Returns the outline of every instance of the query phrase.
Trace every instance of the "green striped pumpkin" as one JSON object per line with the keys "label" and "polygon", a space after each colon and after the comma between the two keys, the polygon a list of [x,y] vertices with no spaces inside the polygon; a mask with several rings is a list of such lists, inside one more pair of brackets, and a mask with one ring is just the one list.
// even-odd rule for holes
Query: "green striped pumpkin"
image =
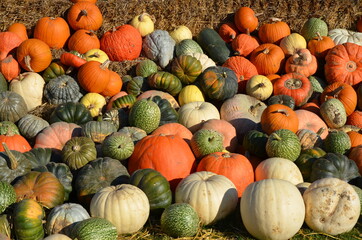
{"label": "green striped pumpkin", "polygon": [[174,75],[180,79],[182,83],[186,85],[189,84],[193,83],[202,72],[202,66],[200,61],[196,58],[192,56],[188,55],[181,55],[174,59],[171,64],[171,71]]}
{"label": "green striped pumpkin", "polygon": [[182,83],[180,79],[171,73],[163,71],[159,71],[150,75],[148,78],[148,84],[153,88],[167,92],[173,96],[175,96],[181,91],[182,87]]}

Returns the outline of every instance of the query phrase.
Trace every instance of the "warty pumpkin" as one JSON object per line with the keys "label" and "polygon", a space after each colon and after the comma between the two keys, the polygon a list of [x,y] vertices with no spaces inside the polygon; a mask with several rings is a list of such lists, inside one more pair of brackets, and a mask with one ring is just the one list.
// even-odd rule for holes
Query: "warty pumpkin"
{"label": "warty pumpkin", "polygon": [[255,49],[254,49],[250,56],[250,61],[254,64],[257,69],[258,73],[262,75],[267,75],[277,73],[282,69],[284,62],[285,56],[283,51],[278,45],[269,43],[265,43],[260,45]]}
{"label": "warty pumpkin", "polygon": [[12,32],[7,31],[5,32],[1,32],[0,35],[0,60],[2,60],[6,58],[10,52],[17,48],[23,41],[18,35]]}
{"label": "warty pumpkin", "polygon": [[39,39],[46,43],[51,48],[58,49],[63,48],[70,35],[70,29],[68,24],[63,18],[59,17],[41,17],[37,22],[34,29],[34,38]]}
{"label": "warty pumpkin", "polygon": [[98,30],[101,26],[103,21],[103,17],[101,12],[97,5],[93,3],[85,1],[81,1],[76,3],[75,3],[68,9],[67,16],[67,21],[70,27],[74,30],[84,29],[89,30],[94,30],[94,31]]}

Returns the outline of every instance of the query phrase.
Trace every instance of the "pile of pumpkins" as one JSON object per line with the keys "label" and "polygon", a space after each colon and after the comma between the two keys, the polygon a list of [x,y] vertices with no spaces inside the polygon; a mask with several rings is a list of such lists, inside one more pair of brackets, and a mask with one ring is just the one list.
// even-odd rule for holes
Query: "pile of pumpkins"
{"label": "pile of pumpkins", "polygon": [[[98,37],[95,32],[101,27],[103,19],[95,0],[73,1],[65,18],[50,16],[38,20],[30,37],[24,24],[16,22],[0,33],[0,233],[1,239],[114,239],[123,234],[132,234],[143,228],[152,213],[159,217],[166,208],[181,203],[189,204],[197,214],[197,227],[214,224],[237,211],[247,231],[257,239],[289,239],[297,233],[304,223],[314,231],[334,235],[342,234],[353,229],[361,213],[362,187],[362,59],[362,17],[358,22],[356,31],[344,29],[330,29],[321,18],[307,18],[300,32],[292,32],[286,21],[270,17],[270,22],[259,23],[257,15],[250,7],[241,7],[235,11],[233,21],[221,25],[216,29],[206,27],[195,34],[185,25],[171,31],[156,29],[151,15],[144,13],[136,16],[128,23],[117,26]],[[111,61],[136,61],[135,75],[120,75],[108,68]],[[31,113],[45,103],[56,105],[46,120]],[[173,237],[194,236],[198,231],[170,233],[164,232]],[[58,60],[53,57],[51,49],[65,49]],[[173,221],[183,223],[189,221],[175,214]]]}

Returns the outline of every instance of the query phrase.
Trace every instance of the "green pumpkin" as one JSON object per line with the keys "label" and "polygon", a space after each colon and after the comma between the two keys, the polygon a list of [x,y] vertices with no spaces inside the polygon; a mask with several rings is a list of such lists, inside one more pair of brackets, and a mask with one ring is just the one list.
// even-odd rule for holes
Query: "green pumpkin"
{"label": "green pumpkin", "polygon": [[323,141],[323,148],[326,152],[335,153],[345,154],[350,150],[351,146],[351,141],[349,136],[346,132],[339,130],[335,130],[337,131],[330,131],[326,138]]}
{"label": "green pumpkin", "polygon": [[147,134],[145,130],[135,127],[127,126],[125,127],[123,127],[117,132],[122,133],[127,135],[131,138],[135,145],[139,140],[147,136]]}
{"label": "green pumpkin", "polygon": [[1,122],[0,123],[0,135],[4,135],[11,136],[16,135],[14,134],[20,135],[19,129],[16,124],[10,121],[3,121]]}
{"label": "green pumpkin", "polygon": [[125,109],[119,108],[120,109],[115,108],[111,108],[104,113],[103,118],[102,116],[103,121],[108,121],[112,123],[116,128],[117,130],[121,127],[127,126],[129,124],[128,121],[128,114]]}
{"label": "green pumpkin", "polygon": [[68,75],[61,75],[51,80],[45,85],[44,89],[44,93],[43,93],[45,97],[50,104],[60,104],[70,102],[77,102],[81,99],[83,95],[80,91],[80,87],[75,79]]}
{"label": "green pumpkin", "polygon": [[204,70],[202,74],[199,77],[197,82],[200,88],[205,95],[210,99],[219,101],[223,101],[227,99],[231,98],[237,93],[238,87],[238,82],[237,77],[234,71],[226,67],[218,66],[213,66]]}
{"label": "green pumpkin", "polygon": [[117,240],[118,235],[117,232],[117,228],[109,221],[104,218],[100,218],[92,217],[87,219],[77,222],[73,228],[72,229],[70,235],[72,239],[83,240],[96,240],[100,239],[105,240]]}
{"label": "green pumpkin", "polygon": [[96,159],[97,155],[97,151],[95,145],[95,144],[90,138],[86,137],[74,137],[67,141],[62,150],[62,154],[63,162],[67,164],[71,170],[75,170],[79,169],[85,165],[89,162]]}
{"label": "green pumpkin", "polygon": [[127,135],[123,133],[116,132],[106,137],[102,144],[102,153],[104,157],[108,157],[116,159],[122,161],[127,159],[132,155],[134,148],[134,143],[130,136]]}
{"label": "green pumpkin", "polygon": [[40,166],[44,166],[50,162],[51,161],[56,161],[54,162],[61,161],[61,160],[60,156],[55,154],[51,148],[34,148],[24,153],[25,157],[30,161],[32,168],[33,169],[34,169]]}
{"label": "green pumpkin", "polygon": [[129,182],[129,174],[126,168],[119,160],[107,157],[102,158],[98,158],[90,162],[80,169],[76,176],[74,186],[79,202],[84,206],[89,206],[91,199],[96,192],[105,187]]}
{"label": "green pumpkin", "polygon": [[301,32],[301,34],[306,40],[308,42],[315,37],[317,37],[317,31],[320,35],[321,36],[327,36],[328,34],[328,27],[325,21],[319,18],[316,18],[312,17],[307,20],[302,27],[300,34]]}
{"label": "green pumpkin", "polygon": [[260,158],[265,159],[268,157],[266,150],[266,144],[268,140],[268,135],[260,131],[256,130],[249,130],[244,136],[242,144],[245,151],[247,151],[251,154]]}
{"label": "green pumpkin", "polygon": [[150,99],[139,99],[141,100],[137,100],[130,110],[129,115],[129,122],[130,126],[132,126],[137,127],[142,129],[148,134],[155,130],[159,125],[160,123],[161,115],[161,111],[157,104],[158,103],[156,103]]}
{"label": "green pumpkin", "polygon": [[0,214],[1,214],[12,204],[16,202],[16,193],[14,187],[9,183],[4,181],[0,181]]}
{"label": "green pumpkin", "polygon": [[126,109],[130,109],[136,101],[136,96],[132,94],[129,94],[118,98],[113,101],[112,106],[114,108],[118,109],[122,108]]}
{"label": "green pumpkin", "polygon": [[13,214],[14,230],[16,237],[16,239],[21,240],[40,240],[44,238],[43,218],[45,217],[45,213],[43,207],[39,203],[32,199],[24,199],[17,203],[15,206]]}
{"label": "green pumpkin", "polygon": [[195,40],[191,39],[184,39],[175,45],[175,53],[176,57],[178,57],[182,55],[190,55],[194,53],[199,53],[203,54],[204,53],[202,48],[201,47]]}
{"label": "green pumpkin", "polygon": [[88,122],[92,120],[94,120],[93,119],[90,112],[85,105],[79,102],[66,102],[68,103],[63,103],[58,105],[53,111],[50,116],[49,123],[51,124],[55,122],[61,122],[61,121],[70,123],[74,123],[78,125],[80,125]]}
{"label": "green pumpkin", "polygon": [[49,162],[48,164],[34,168],[33,171],[44,172],[50,172],[54,174],[62,184],[64,188],[65,193],[64,197],[64,201],[70,200],[69,199],[69,194],[71,193],[72,189],[72,185],[73,175],[71,172],[69,167],[65,163],[61,163]]}
{"label": "green pumpkin", "polygon": [[155,89],[161,90],[167,92],[173,96],[175,96],[181,91],[182,87],[182,83],[180,79],[173,74],[168,72],[162,71],[158,71],[158,72],[151,74],[147,79],[149,86]]}
{"label": "green pumpkin", "polygon": [[147,81],[147,77],[138,76],[131,78],[131,79],[127,84],[126,90],[128,94],[132,95],[137,96],[148,90],[150,90],[150,88]]}
{"label": "green pumpkin", "polygon": [[274,95],[270,97],[267,102],[267,105],[278,104],[282,104],[287,106],[294,110],[295,106],[295,102],[294,98],[288,95]]}
{"label": "green pumpkin", "polygon": [[7,81],[1,72],[0,73],[0,92],[4,92],[8,90],[8,83]]}
{"label": "green pumpkin", "polygon": [[301,172],[304,180],[306,182],[310,182],[310,176],[312,168],[312,166],[315,160],[319,158],[324,156],[326,153],[324,150],[318,147],[313,148],[304,150],[301,151],[300,155],[294,163],[297,165]]}
{"label": "green pumpkin", "polygon": [[21,95],[15,92],[9,91],[3,91],[5,92],[0,92],[0,121],[10,121],[15,123],[16,122],[21,118],[26,115],[28,111],[27,108],[25,101]]}
{"label": "green pumpkin", "polygon": [[268,155],[268,157],[278,157],[288,159],[292,161],[295,161],[299,156],[301,151],[301,147],[299,139],[297,135],[293,132],[287,129],[279,129],[270,134],[270,135],[266,144],[266,151]]}
{"label": "green pumpkin", "polygon": [[166,99],[162,98],[159,96],[154,96],[147,99],[150,99],[157,104],[161,112],[161,116],[159,126],[163,125],[167,123],[173,123],[178,122],[178,113],[172,106],[170,102]]}
{"label": "green pumpkin", "polygon": [[145,168],[147,169],[139,169],[132,173],[130,177],[130,184],[138,187],[145,193],[148,198],[150,205],[150,209],[154,211],[156,210],[163,209],[172,204],[172,193],[170,189],[170,185],[166,178],[159,172],[153,169]]}
{"label": "green pumpkin", "polygon": [[171,73],[173,74],[180,79],[183,84],[187,85],[193,83],[202,72],[202,66],[200,61],[196,58],[192,56],[188,55],[181,55],[173,59],[171,66]]}
{"label": "green pumpkin", "polygon": [[45,120],[44,119],[32,114],[27,114],[18,121],[18,126],[22,136],[23,136],[28,139],[33,140],[37,135],[40,132],[45,128],[49,126],[49,123]]}
{"label": "green pumpkin", "polygon": [[156,63],[153,61],[149,59],[144,59],[136,65],[136,75],[139,76],[146,78],[152,74],[157,72],[158,71],[158,67]]}
{"label": "green pumpkin", "polygon": [[63,67],[57,63],[56,62],[52,62],[44,71],[42,75],[42,76],[46,83],[53,79],[57,77],[65,74],[65,71]]}
{"label": "green pumpkin", "polygon": [[90,121],[83,125],[82,128],[82,135],[89,138],[94,142],[97,143],[101,143],[104,141],[105,137],[111,134],[112,133],[117,131],[116,126],[109,121],[105,121],[101,120],[102,121]]}
{"label": "green pumpkin", "polygon": [[360,176],[358,167],[354,161],[350,159],[346,156],[338,153],[328,153],[321,157],[315,160],[312,166],[312,170],[311,172],[310,179],[312,182],[317,180],[323,178],[331,177],[340,179],[347,182],[354,178]]}

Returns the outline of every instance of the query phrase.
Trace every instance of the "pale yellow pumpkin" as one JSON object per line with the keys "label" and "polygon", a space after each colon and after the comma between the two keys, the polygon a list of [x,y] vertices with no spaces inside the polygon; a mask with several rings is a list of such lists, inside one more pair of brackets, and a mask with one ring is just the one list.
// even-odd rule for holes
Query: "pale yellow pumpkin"
{"label": "pale yellow pumpkin", "polygon": [[187,103],[198,101],[203,102],[205,101],[202,91],[195,85],[185,85],[187,86],[183,87],[178,96],[178,101],[180,105],[181,106]]}
{"label": "pale yellow pumpkin", "polygon": [[85,59],[88,61],[97,61],[101,63],[103,63],[107,60],[109,60],[109,58],[107,54],[103,51],[99,49],[89,49],[84,55]]}
{"label": "pale yellow pumpkin", "polygon": [[175,40],[176,44],[180,42],[185,39],[192,39],[193,36],[191,31],[187,26],[183,25],[179,26],[177,26],[174,30],[169,33],[171,37]]}
{"label": "pale yellow pumpkin", "polygon": [[98,116],[102,111],[103,107],[106,105],[106,101],[105,97],[98,93],[87,93],[81,98],[80,102],[87,107],[87,108],[90,112],[92,117]]}
{"label": "pale yellow pumpkin", "polygon": [[152,16],[147,13],[143,13],[136,16],[131,20],[130,25],[131,25],[137,29],[140,33],[142,37],[146,36],[148,34],[152,33],[154,30],[154,21],[153,16]]}
{"label": "pale yellow pumpkin", "polygon": [[293,33],[283,38],[279,44],[286,56],[287,55],[292,55],[299,49],[303,49],[307,48],[307,43],[304,37],[298,33]]}
{"label": "pale yellow pumpkin", "polygon": [[10,82],[9,89],[10,91],[15,92],[22,96],[27,106],[28,111],[32,110],[38,106],[42,105],[43,91],[45,83],[45,82],[43,78],[40,74],[33,72],[24,72]]}
{"label": "pale yellow pumpkin", "polygon": [[273,91],[273,85],[269,78],[263,75],[255,75],[247,81],[246,86],[246,93],[251,96],[261,101],[263,101],[267,99],[272,95]]}

